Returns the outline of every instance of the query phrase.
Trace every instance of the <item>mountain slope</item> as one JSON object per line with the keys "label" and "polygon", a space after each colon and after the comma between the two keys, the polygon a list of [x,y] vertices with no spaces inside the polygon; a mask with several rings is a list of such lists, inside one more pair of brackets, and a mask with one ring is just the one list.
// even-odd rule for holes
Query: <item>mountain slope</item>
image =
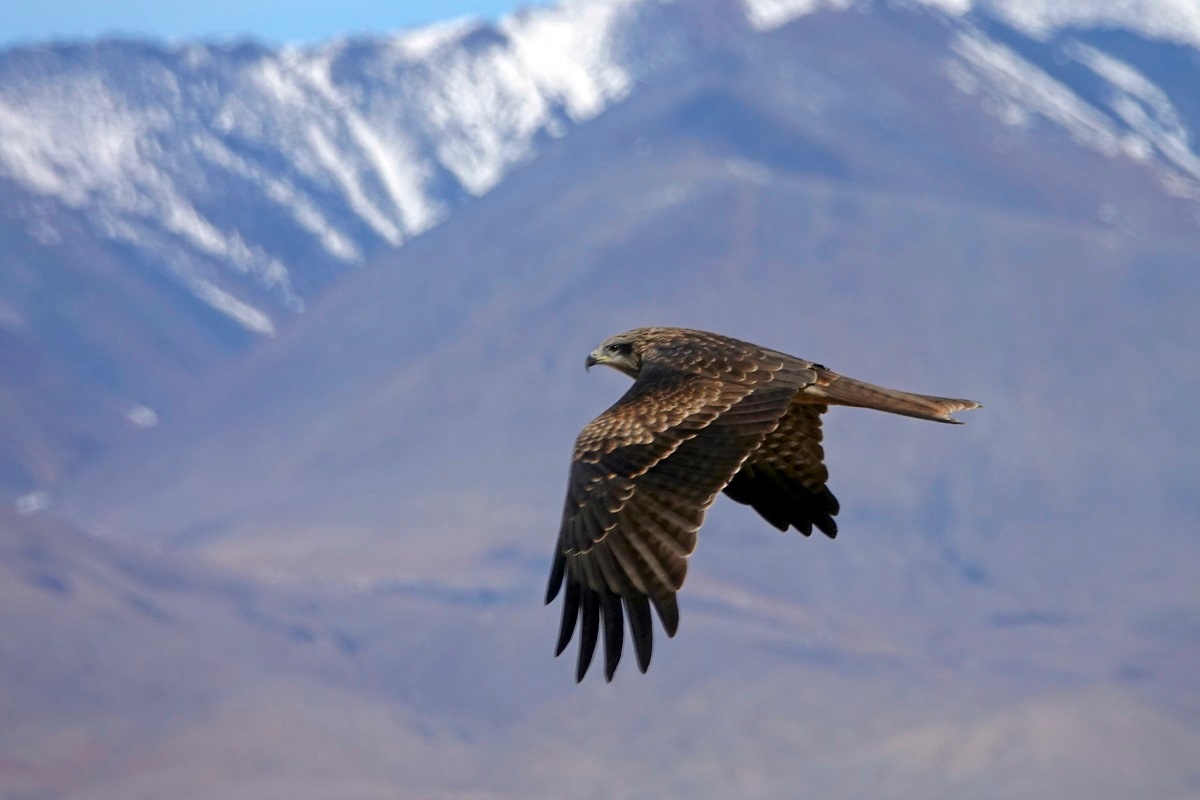
{"label": "mountain slope", "polygon": [[[174,796],[191,798],[362,796],[561,797],[583,781],[602,795],[789,796],[796,785],[828,785],[832,796],[1009,798],[1048,792],[1064,797],[1125,797],[1136,790],[1183,797],[1195,781],[1196,727],[1181,718],[1178,693],[1158,700],[1147,694],[1145,677],[1114,678],[1058,669],[1016,675],[1001,668],[946,668],[907,622],[904,648],[883,651],[872,620],[850,632],[805,603],[777,603],[773,619],[748,613],[745,604],[712,602],[690,608],[685,637],[659,654],[649,675],[620,672],[614,685],[574,685],[568,670],[548,656],[547,612],[528,594],[449,593],[395,585],[350,593],[316,585],[263,588],[159,551],[91,539],[61,524],[0,513],[0,715],[0,791],[7,797],[117,798]],[[1008,626],[990,635],[998,653],[1020,647],[1050,667],[1035,629]]]}
{"label": "mountain slope", "polygon": [[[556,138],[676,69],[711,69],[713,52],[754,52],[778,28],[840,13],[848,19],[897,18],[922,27],[939,71],[1004,124],[1057,135],[1149,171],[1173,194],[1196,197],[1200,167],[1194,143],[1200,108],[1194,96],[1196,27],[1188,5],[1162,1],[1141,8],[1082,2],[817,4],[784,0],[714,0],[680,4],[641,0],[586,0],[517,15],[496,25],[466,20],[381,39],[346,39],[311,48],[272,50],[252,43],[160,45],[117,41],[20,47],[0,52],[0,233],[8,254],[0,278],[0,335],[22,356],[1,362],[7,391],[0,417],[0,491],[12,495],[51,487],[89,458],[144,428],[128,418],[170,419],[177,399],[203,390],[209,370],[236,358],[261,337],[283,329],[319,293],[360,264],[409,240],[492,188]],[[913,155],[932,169],[896,178],[936,185],[944,171],[996,181],[1000,172],[1046,169],[990,157],[939,163],[933,151]],[[755,157],[792,150],[790,159],[817,165],[828,154],[819,144],[763,139],[753,144]],[[815,64],[791,99],[818,116],[833,87]],[[893,139],[936,150],[956,131],[931,131],[926,143],[904,135],[876,138],[885,151]],[[716,122],[728,111],[719,100],[691,110]],[[1107,206],[1099,211],[1116,227],[1128,223]]]}

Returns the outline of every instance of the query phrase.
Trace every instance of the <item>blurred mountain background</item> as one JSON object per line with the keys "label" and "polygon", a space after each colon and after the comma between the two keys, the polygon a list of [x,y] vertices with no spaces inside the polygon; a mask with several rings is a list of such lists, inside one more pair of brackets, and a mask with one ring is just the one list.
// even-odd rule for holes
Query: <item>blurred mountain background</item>
{"label": "blurred mountain background", "polygon": [[[0,794],[6,798],[743,797],[1012,798],[1200,798],[1200,494],[1200,433],[1191,408],[1200,392],[1200,9],[1184,0],[1115,4],[1091,0],[813,2],[809,0],[579,0],[487,21],[465,19],[385,37],[343,38],[312,46],[118,40],[20,45],[0,52]],[[626,388],[622,375],[583,373],[582,358],[605,336],[641,324],[691,325],[746,338],[881,384],[983,401],[961,429],[839,408],[825,418],[831,485],[844,507],[837,541],[778,534],[746,509],[720,500],[709,515],[683,596],[681,635],[657,647],[652,669],[574,686],[572,664],[550,658],[558,612],[540,606],[574,434]]]}

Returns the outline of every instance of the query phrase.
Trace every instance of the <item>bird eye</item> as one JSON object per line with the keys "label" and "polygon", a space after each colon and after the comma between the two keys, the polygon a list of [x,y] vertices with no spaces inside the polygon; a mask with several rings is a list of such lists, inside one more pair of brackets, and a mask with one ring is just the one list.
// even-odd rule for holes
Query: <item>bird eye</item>
{"label": "bird eye", "polygon": [[621,344],[614,343],[607,346],[606,350],[611,353],[617,353],[621,351]]}

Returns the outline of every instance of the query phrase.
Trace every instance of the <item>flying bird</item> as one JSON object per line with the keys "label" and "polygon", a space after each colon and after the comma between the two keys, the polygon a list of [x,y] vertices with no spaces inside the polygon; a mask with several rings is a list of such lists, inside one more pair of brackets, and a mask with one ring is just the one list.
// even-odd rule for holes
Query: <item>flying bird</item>
{"label": "flying bird", "polygon": [[607,365],[635,379],[627,393],[581,431],[574,448],[563,515],[546,596],[549,605],[565,585],[561,624],[555,655],[560,655],[580,628],[576,681],[584,679],[603,628],[606,680],[611,680],[620,660],[627,618],[639,668],[644,674],[652,658],[652,606],[669,638],[677,633],[679,614],[677,600],[705,513],[720,492],[752,508],[780,531],[793,527],[808,537],[814,527],[833,539],[840,504],[826,486],[828,473],[823,461],[821,417],[829,405],[862,407],[939,422],[960,423],[950,414],[981,406],[975,401],[914,394],[876,386],[835,373],[819,364],[718,334],[681,328],[645,327],[612,336],[587,356],[586,366]]}

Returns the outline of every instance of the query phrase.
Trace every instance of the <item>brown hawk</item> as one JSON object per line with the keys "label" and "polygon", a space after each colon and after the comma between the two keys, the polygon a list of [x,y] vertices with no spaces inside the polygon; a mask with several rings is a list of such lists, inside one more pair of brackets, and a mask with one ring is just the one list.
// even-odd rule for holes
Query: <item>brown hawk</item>
{"label": "brown hawk", "polygon": [[676,600],[706,511],[720,491],[753,508],[780,531],[793,527],[808,536],[814,527],[833,538],[839,504],[826,485],[820,416],[830,404],[862,407],[941,422],[958,423],[950,414],[980,406],[974,401],[920,395],[879,387],[839,375],[816,363],[717,334],[677,328],[638,328],[608,339],[587,357],[586,366],[604,363],[636,379],[624,396],[581,431],[574,449],[563,516],[546,597],[548,605],[565,585],[561,627],[555,655],[562,654],[578,625],[581,631],[576,681],[583,680],[603,626],[606,680],[611,680],[621,655],[627,616],[640,671],[645,672],[652,657],[652,605],[669,637],[676,634],[679,616]]}

